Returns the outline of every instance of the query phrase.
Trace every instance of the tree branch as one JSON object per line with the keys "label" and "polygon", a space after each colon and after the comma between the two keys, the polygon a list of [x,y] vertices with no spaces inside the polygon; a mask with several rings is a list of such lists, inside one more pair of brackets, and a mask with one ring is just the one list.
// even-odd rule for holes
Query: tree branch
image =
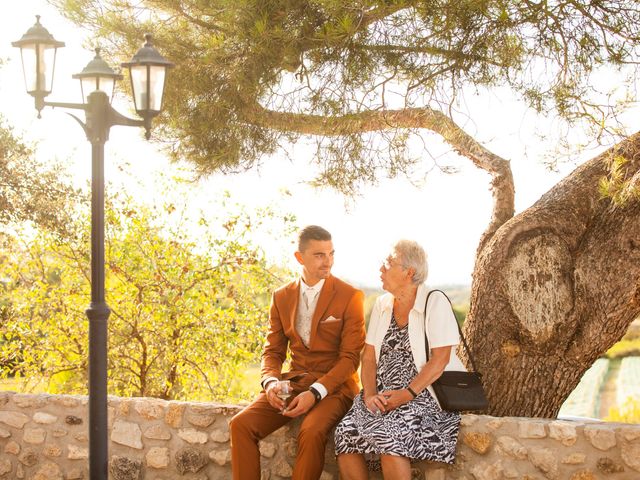
{"label": "tree branch", "polygon": [[515,192],[510,162],[491,152],[468,134],[449,117],[439,111],[428,107],[391,110],[367,111],[339,116],[328,116],[283,112],[268,110],[257,104],[253,109],[246,111],[246,118],[251,123],[268,128],[307,135],[338,136],[390,130],[401,128],[426,129],[438,134],[461,155],[471,160],[476,167],[486,171],[492,176],[491,187],[494,203],[491,221],[482,236],[477,250],[480,251],[501,225],[513,217]]}

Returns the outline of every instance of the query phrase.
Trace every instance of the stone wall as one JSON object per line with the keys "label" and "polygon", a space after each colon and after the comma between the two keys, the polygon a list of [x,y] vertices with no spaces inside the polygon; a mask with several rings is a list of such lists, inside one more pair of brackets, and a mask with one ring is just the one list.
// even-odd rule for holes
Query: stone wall
{"label": "stone wall", "polygon": [[[416,465],[415,478],[427,480],[497,480],[502,479],[535,480],[588,480],[593,479],[640,480],[640,425],[594,423],[465,415],[461,429],[456,464],[449,467],[426,462]],[[230,479],[230,459],[228,421],[240,407],[208,403],[167,402],[155,399],[111,397],[109,401],[110,475],[111,480],[167,480],[174,479],[217,480]],[[71,480],[88,479],[87,397],[76,396],[32,395],[0,393],[0,479]],[[295,454],[297,422],[293,422],[262,442],[263,480],[289,479]],[[322,480],[339,479],[331,443],[327,448],[327,460]]]}

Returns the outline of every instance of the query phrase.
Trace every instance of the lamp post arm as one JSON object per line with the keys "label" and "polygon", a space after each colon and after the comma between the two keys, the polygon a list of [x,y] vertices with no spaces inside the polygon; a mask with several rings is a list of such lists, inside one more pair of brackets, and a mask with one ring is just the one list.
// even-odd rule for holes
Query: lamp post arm
{"label": "lamp post arm", "polygon": [[58,107],[59,108],[63,108],[83,110],[87,110],[87,105],[82,103],[55,102],[43,101],[42,106],[46,106],[54,108]]}
{"label": "lamp post arm", "polygon": [[109,113],[109,126],[117,126],[115,125],[123,126],[140,126],[145,128],[145,136],[147,140],[150,138],[151,119],[133,119],[125,116],[121,114],[111,107]]}

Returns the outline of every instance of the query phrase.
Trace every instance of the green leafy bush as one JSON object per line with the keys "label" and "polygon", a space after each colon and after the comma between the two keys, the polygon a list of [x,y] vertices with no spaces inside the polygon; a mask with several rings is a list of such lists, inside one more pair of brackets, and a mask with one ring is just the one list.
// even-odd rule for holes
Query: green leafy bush
{"label": "green leafy bush", "polygon": [[632,397],[628,397],[622,405],[617,405],[609,409],[609,414],[605,420],[611,422],[640,423],[640,399]]}
{"label": "green leafy bush", "polygon": [[[203,216],[187,223],[186,208],[170,204],[154,207],[142,207],[125,198],[110,202],[106,212],[106,299],[111,311],[108,323],[109,338],[108,363],[109,393],[125,396],[150,396],[173,399],[236,401],[253,396],[258,385],[247,388],[241,378],[246,366],[258,363],[268,324],[267,315],[271,292],[288,276],[288,272],[271,264],[255,240],[270,221],[282,235],[289,233],[294,218],[279,215],[267,208],[249,212],[240,208],[222,218]],[[0,377],[45,378],[48,382],[48,390],[57,393],[86,393],[88,369],[88,321],[84,313],[90,301],[89,220],[85,214],[69,229],[71,234],[65,237],[43,230],[33,235],[17,235],[13,242],[5,242],[0,257],[0,269],[5,280],[0,296],[4,320],[0,328]],[[218,211],[234,211],[224,200]]]}

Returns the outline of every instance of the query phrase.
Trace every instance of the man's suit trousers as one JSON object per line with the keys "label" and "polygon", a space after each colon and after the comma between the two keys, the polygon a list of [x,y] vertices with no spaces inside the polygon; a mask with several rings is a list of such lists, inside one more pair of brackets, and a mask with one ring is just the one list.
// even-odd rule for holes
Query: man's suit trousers
{"label": "man's suit trousers", "polygon": [[[258,442],[293,419],[284,416],[269,404],[266,395],[263,391],[255,401],[234,417],[230,423],[230,429],[232,460],[232,480],[260,480],[261,474]],[[292,480],[317,480],[321,475],[324,467],[325,449],[328,436],[334,427],[346,413],[352,404],[352,399],[343,393],[337,392],[324,398],[311,409],[303,418],[297,438],[297,453],[293,471]]]}

